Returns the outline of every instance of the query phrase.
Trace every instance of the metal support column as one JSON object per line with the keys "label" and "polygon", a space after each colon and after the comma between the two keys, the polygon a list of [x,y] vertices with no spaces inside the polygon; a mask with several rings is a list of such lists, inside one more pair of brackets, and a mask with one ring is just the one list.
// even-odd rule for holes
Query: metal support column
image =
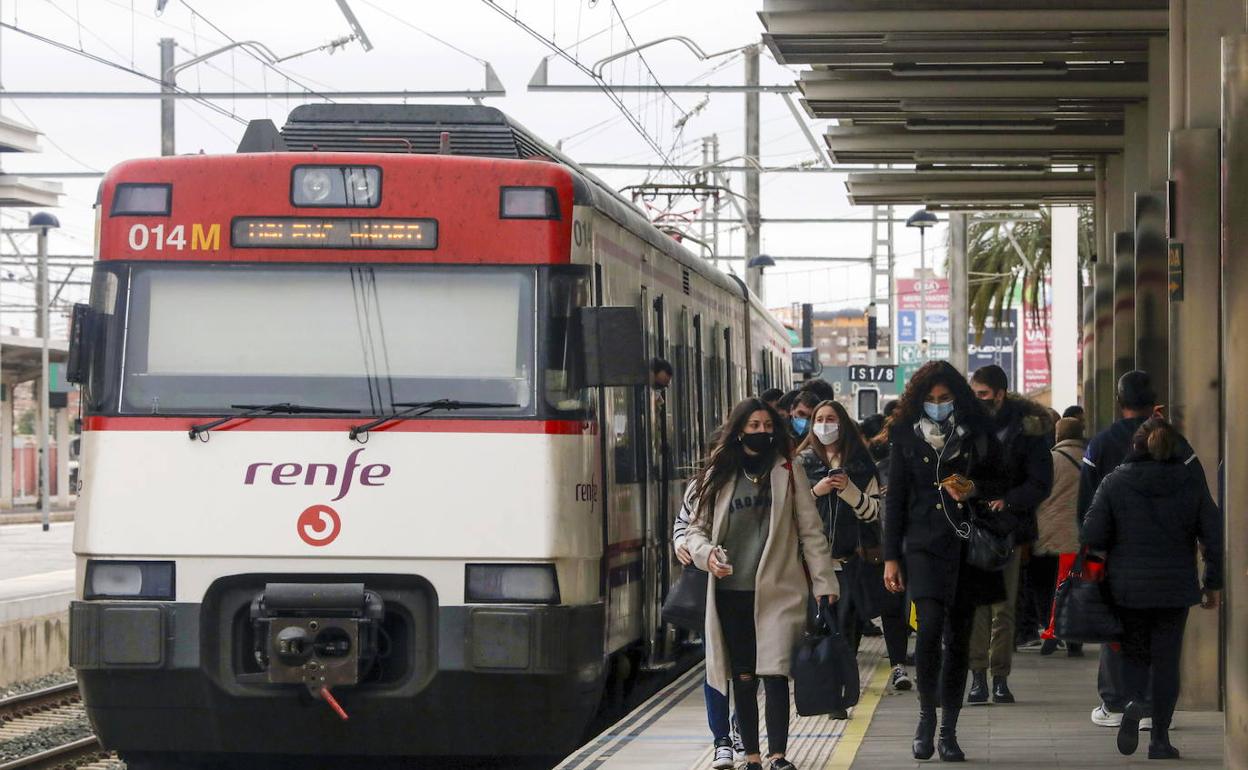
{"label": "metal support column", "polygon": [[1150,374],[1160,404],[1168,404],[1169,362],[1169,329],[1167,277],[1168,244],[1167,227],[1167,196],[1160,192],[1145,192],[1136,195],[1134,312],[1135,316],[1135,356],[1136,368],[1142,369]]}
{"label": "metal support column", "polygon": [[1248,218],[1243,215],[1248,209],[1248,36],[1223,37],[1222,81],[1221,212],[1222,255],[1221,266],[1223,337],[1222,360],[1222,414],[1235,417],[1224,422],[1224,497],[1226,558],[1224,566],[1226,607],[1223,658],[1225,665],[1225,764],[1232,770],[1248,770],[1248,546],[1248,422],[1242,418],[1242,394],[1248,393]]}
{"label": "metal support column", "polygon": [[1093,272],[1094,287],[1095,369],[1096,391],[1098,395],[1095,414],[1089,425],[1090,433],[1108,427],[1116,418],[1114,340],[1115,328],[1114,319],[1115,281],[1113,261],[1102,259],[1095,264]]}
{"label": "metal support column", "polygon": [[969,284],[967,246],[967,214],[960,212],[950,212],[948,222],[950,241],[948,277],[950,292],[949,328],[950,338],[950,363],[960,372],[968,372],[969,295]]}
{"label": "metal support column", "polygon": [[1059,410],[1077,402],[1078,388],[1078,374],[1077,357],[1079,344],[1078,229],[1078,209],[1071,206],[1051,208],[1052,315],[1050,340],[1051,350],[1051,405]]}
{"label": "metal support column", "polygon": [[[746,282],[750,289],[761,296],[762,268],[748,268],[749,262],[760,254],[760,176],[758,171],[760,152],[759,94],[756,89],[745,94],[745,151],[744,164],[748,167],[745,171],[745,208],[747,223],[745,240]],[[744,56],[745,82],[746,86],[757,86],[760,81],[759,58],[759,45],[753,45],[746,49]]]}
{"label": "metal support column", "polygon": [[[170,156],[176,154],[175,145],[175,111],[176,99],[170,96],[160,98],[161,156]],[[160,49],[161,94],[172,94],[175,90],[175,74],[171,71],[174,65],[174,51],[176,47],[176,41],[172,38],[161,38],[159,43]]]}
{"label": "metal support column", "polygon": [[40,376],[36,383],[38,398],[38,414],[35,428],[39,447],[39,499],[42,528],[46,532],[50,527],[50,499],[49,422],[50,411],[49,402],[49,314],[48,301],[50,296],[47,267],[48,228],[39,228],[37,235],[38,251],[36,297],[36,333],[41,342],[41,363]]}
{"label": "metal support column", "polygon": [[1134,233],[1127,231],[1117,233],[1115,238],[1113,284],[1113,380],[1115,384],[1121,375],[1136,368],[1135,307],[1135,252]]}

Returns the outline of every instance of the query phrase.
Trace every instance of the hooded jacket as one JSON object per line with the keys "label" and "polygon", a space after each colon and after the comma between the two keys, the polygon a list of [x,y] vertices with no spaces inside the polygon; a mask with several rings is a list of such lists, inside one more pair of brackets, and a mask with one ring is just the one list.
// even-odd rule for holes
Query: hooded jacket
{"label": "hooded jacket", "polygon": [[1079,539],[1087,546],[1108,551],[1107,578],[1115,604],[1130,608],[1187,607],[1201,602],[1201,587],[1197,580],[1196,547],[1198,540],[1204,547],[1205,565],[1204,588],[1215,591],[1222,587],[1223,530],[1221,513],[1211,497],[1202,474],[1183,461],[1157,462],[1146,457],[1129,459],[1101,482],[1089,509]]}
{"label": "hooded jacket", "polygon": [[[1081,471],[1077,511],[1079,524],[1083,522],[1100,482],[1119,466],[1127,457],[1132,438],[1147,418],[1142,417],[1120,418],[1091,439],[1086,448]],[[1181,437],[1175,458],[1190,466],[1194,472],[1204,478],[1203,466],[1186,440]]]}
{"label": "hooded jacket", "polygon": [[1034,542],[1038,536],[1036,509],[1051,493],[1053,482],[1053,459],[1049,453],[1053,445],[1054,424],[1046,408],[1017,394],[1010,393],[993,418],[997,437],[1001,443],[1003,452],[1002,466],[1007,476],[1007,490],[1002,497],[1009,511],[1017,517],[1016,541],[1019,545]]}

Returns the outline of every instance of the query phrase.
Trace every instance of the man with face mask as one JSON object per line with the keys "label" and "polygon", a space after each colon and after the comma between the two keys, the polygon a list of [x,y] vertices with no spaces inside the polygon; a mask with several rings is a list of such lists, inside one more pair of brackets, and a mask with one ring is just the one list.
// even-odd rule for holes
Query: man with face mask
{"label": "man with face mask", "polygon": [[1000,366],[988,365],[975,371],[971,379],[972,391],[992,417],[997,437],[1003,448],[1002,466],[1008,476],[1005,495],[988,503],[998,516],[1007,516],[1015,522],[1015,554],[1004,570],[1007,601],[977,608],[970,648],[971,688],[967,697],[968,705],[988,704],[989,692],[987,677],[990,668],[993,678],[991,696],[994,703],[1013,703],[1015,699],[1008,686],[1015,636],[1015,620],[1020,561],[1027,559],[1030,546],[1038,537],[1035,509],[1050,495],[1053,481],[1053,465],[1049,448],[1053,443],[1053,422],[1046,408],[1019,395],[1008,393],[1008,378]]}
{"label": "man with face mask", "polygon": [[805,439],[809,431],[811,419],[815,408],[821,401],[818,395],[811,391],[803,390],[799,394],[790,407],[790,421],[791,431],[796,440],[800,442]]}

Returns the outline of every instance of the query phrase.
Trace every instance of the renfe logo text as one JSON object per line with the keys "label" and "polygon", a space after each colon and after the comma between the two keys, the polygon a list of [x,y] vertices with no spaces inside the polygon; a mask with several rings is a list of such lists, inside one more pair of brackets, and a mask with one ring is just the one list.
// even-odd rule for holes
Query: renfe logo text
{"label": "renfe logo text", "polygon": [[[319,484],[329,486],[339,485],[338,492],[333,501],[341,500],[349,491],[358,471],[359,483],[366,486],[382,486],[392,470],[389,465],[380,463],[361,466],[358,461],[359,456],[366,448],[359,448],[350,453],[340,472],[339,465],[331,463],[311,463],[303,464],[295,462],[255,462],[247,467],[244,484],[254,486],[258,475],[262,480],[267,477],[271,484],[281,486],[305,485],[310,486]],[[271,470],[260,471],[263,467]]]}

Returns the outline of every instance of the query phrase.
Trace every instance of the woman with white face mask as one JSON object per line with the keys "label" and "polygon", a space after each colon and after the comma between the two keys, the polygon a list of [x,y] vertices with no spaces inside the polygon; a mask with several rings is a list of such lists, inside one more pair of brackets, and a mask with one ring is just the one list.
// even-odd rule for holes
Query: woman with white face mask
{"label": "woman with white face mask", "polygon": [[907,631],[903,612],[904,599],[884,591],[880,515],[883,503],[877,468],[859,428],[839,402],[823,401],[812,412],[810,433],[799,449],[799,456],[812,486],[811,490],[823,523],[833,557],[840,561],[840,577],[843,595],[837,605],[840,628],[856,653],[863,625],[875,617],[882,617],[885,638],[893,671],[890,683],[895,690],[910,690],[912,682],[905,667]]}
{"label": "woman with white face mask", "polygon": [[[912,747],[915,759],[928,759],[938,750],[942,761],[965,761],[955,732],[966,689],[971,634],[976,607],[1006,599],[1002,573],[977,569],[967,562],[967,546],[973,510],[977,520],[988,514],[980,501],[1002,497],[1010,479],[1000,466],[1002,450],[991,422],[963,375],[945,361],[926,363],[911,376],[887,427],[891,444],[888,490],[883,521],[884,583],[889,592],[900,593],[908,588],[917,611],[916,668],[921,714]],[[936,707],[941,706],[940,739],[936,744]]]}

